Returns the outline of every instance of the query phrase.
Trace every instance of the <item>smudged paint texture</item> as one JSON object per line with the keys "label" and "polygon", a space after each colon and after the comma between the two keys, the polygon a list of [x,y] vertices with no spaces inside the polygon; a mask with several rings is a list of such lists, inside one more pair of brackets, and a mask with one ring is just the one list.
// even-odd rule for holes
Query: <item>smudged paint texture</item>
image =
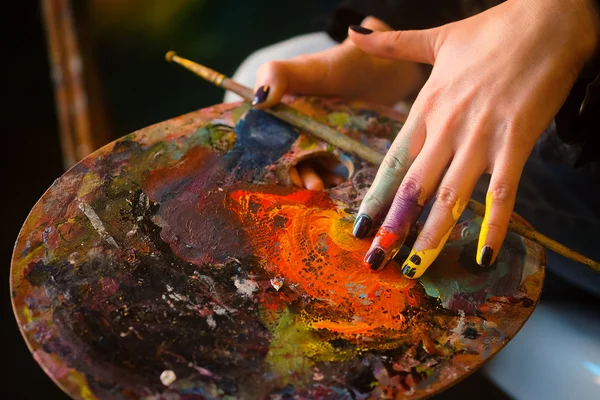
{"label": "smudged paint texture", "polygon": [[[493,267],[483,270],[474,262],[480,219],[458,223],[437,260],[420,280],[405,279],[395,263],[379,274],[360,266],[370,241],[353,238],[351,223],[377,169],[355,160],[355,172],[346,183],[322,193],[293,189],[286,171],[299,159],[324,152],[340,155],[337,149],[312,139],[258,111],[247,112],[247,106],[230,104],[215,106],[144,129],[99,150],[58,179],[31,211],[17,241],[11,267],[12,300],[17,322],[34,356],[56,383],[74,398],[157,399],[268,398],[275,395],[305,398],[415,398],[432,395],[462,378],[503,347],[528,318],[539,295],[543,276],[543,253],[539,247],[511,235]],[[293,105],[384,152],[404,119],[392,111],[330,100],[289,98]],[[162,371],[172,371],[177,378],[168,388],[160,382]]]}
{"label": "smudged paint texture", "polygon": [[413,249],[406,260],[402,270],[404,275],[413,278],[419,278],[438,256],[453,230],[455,222],[457,222],[465,207],[465,202],[457,200],[451,211],[453,219],[453,224],[444,235],[441,239],[439,244],[434,248],[423,249],[415,250]]}

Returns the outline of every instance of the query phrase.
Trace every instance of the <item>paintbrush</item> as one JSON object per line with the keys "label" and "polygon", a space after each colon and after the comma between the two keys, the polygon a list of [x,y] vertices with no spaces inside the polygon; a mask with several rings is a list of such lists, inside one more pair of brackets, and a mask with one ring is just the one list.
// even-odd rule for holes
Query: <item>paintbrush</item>
{"label": "paintbrush", "polygon": [[[365,160],[377,165],[382,162],[384,156],[380,153],[327,126],[316,121],[299,111],[283,103],[280,103],[264,111],[296,127],[304,130],[316,137],[345,151],[353,153]],[[165,57],[167,61],[176,63],[193,72],[197,75],[216,85],[239,95],[246,100],[252,101],[254,95],[252,90],[209,68],[178,56],[173,51],[169,51]]]}
{"label": "paintbrush", "polygon": [[[384,155],[353,139],[311,118],[307,115],[283,103],[278,104],[264,111],[320,139],[341,149],[355,154],[366,161],[378,166],[382,163]],[[176,55],[175,51],[169,51],[165,57],[167,61],[176,63],[217,86],[237,94],[251,103],[254,96],[253,90],[236,82],[222,74],[207,67]],[[594,261],[538,232],[519,222],[512,216],[508,226],[510,230],[567,258],[587,266],[600,273],[600,263]],[[470,198],[467,206],[472,212],[481,217],[485,216],[485,205]]]}
{"label": "paintbrush", "polygon": [[[554,252],[572,260],[587,266],[600,273],[600,263],[596,262],[542,234],[524,224],[517,221],[514,216],[510,219],[508,229],[517,234],[541,245]],[[484,217],[485,215],[485,205],[474,200],[470,199],[467,206],[472,212],[479,216]]]}

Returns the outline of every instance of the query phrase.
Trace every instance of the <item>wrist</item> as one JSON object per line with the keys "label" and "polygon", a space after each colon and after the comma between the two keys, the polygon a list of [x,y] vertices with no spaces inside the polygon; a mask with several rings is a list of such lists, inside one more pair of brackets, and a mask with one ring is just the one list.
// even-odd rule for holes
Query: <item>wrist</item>
{"label": "wrist", "polygon": [[595,0],[523,0],[530,3],[530,7],[536,9],[544,22],[552,26],[552,28],[562,39],[570,50],[575,60],[581,67],[592,58],[596,51],[600,40],[600,24],[598,8]]}

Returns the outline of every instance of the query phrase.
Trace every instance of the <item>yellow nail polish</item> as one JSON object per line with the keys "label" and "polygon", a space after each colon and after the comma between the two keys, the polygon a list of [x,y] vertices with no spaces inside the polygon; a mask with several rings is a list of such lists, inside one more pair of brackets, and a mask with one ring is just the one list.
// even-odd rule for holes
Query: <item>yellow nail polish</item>
{"label": "yellow nail polish", "polygon": [[403,267],[402,272],[406,277],[416,279],[420,277],[434,261],[440,253],[452,230],[453,226],[444,236],[437,248],[421,250],[419,251],[412,251],[405,262]]}
{"label": "yellow nail polish", "polygon": [[[416,279],[420,277],[434,261],[440,253],[460,216],[464,210],[466,203],[458,200],[452,210],[452,214],[454,219],[454,223],[448,230],[440,241],[439,245],[435,248],[416,251],[412,250],[405,262],[401,272],[408,278]],[[416,243],[420,240],[417,238]]]}

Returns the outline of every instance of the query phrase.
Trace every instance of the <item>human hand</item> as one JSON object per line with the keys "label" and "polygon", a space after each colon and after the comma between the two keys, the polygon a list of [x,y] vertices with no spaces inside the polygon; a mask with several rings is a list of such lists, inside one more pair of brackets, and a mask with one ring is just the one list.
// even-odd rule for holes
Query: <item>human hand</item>
{"label": "human hand", "polygon": [[465,206],[482,173],[491,173],[491,180],[486,199],[486,213],[479,238],[477,262],[484,267],[493,263],[504,240],[522,170],[538,138],[561,107],[585,62],[592,56],[597,43],[597,22],[588,0],[510,0],[470,18],[429,30],[362,33],[349,30],[349,36],[358,48],[374,56],[433,64],[432,73],[412,106],[406,123],[393,143],[360,207],[354,230],[355,237],[365,237],[374,225],[384,219],[365,258],[365,264],[378,271],[399,251],[411,227],[437,189],[437,194],[430,214],[403,267],[403,274],[410,278],[419,278],[439,254]]}
{"label": "human hand", "polygon": [[[259,109],[272,106],[279,102],[284,94],[300,94],[322,96],[332,96],[381,104],[392,105],[407,98],[414,97],[425,81],[425,75],[422,68],[417,63],[406,61],[388,60],[368,54],[357,47],[348,39],[342,43],[330,49],[317,53],[299,56],[289,60],[267,62],[257,71],[254,106]],[[290,174],[294,183],[312,190],[319,190],[339,183],[342,178],[334,173],[335,163],[306,160],[290,170]],[[368,17],[363,22],[364,27],[385,31],[391,28],[376,18]]]}

